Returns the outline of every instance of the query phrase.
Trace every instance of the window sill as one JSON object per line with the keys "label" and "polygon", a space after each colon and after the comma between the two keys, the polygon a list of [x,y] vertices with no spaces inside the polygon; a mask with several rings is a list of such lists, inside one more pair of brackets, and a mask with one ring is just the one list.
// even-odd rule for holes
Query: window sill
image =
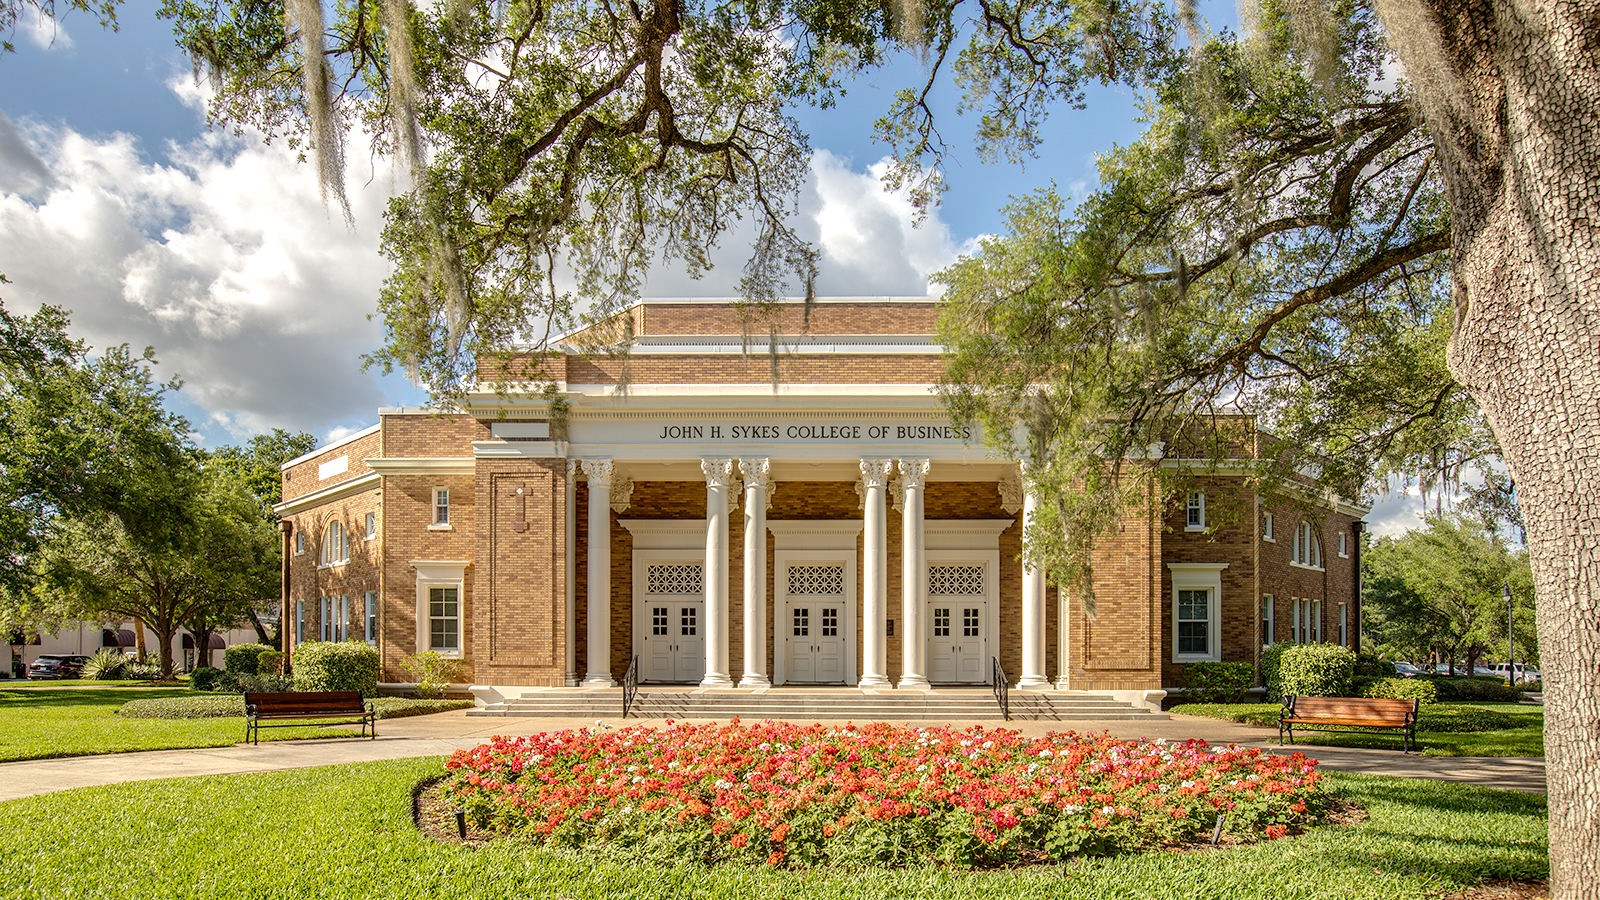
{"label": "window sill", "polygon": [[1184,530],[1188,533],[1201,533],[1211,530],[1206,526],[1202,525],[1198,526],[1194,525],[1187,525]]}
{"label": "window sill", "polygon": [[1268,535],[1264,535],[1261,539],[1265,542],[1277,543],[1274,537]]}
{"label": "window sill", "polygon": [[347,559],[342,561],[326,564],[319,564],[317,567],[318,571],[338,568],[348,564],[349,560]]}
{"label": "window sill", "polygon": [[1294,568],[1317,572],[1324,572],[1326,571],[1325,567],[1319,566],[1312,566],[1301,563],[1290,561],[1289,565]]}
{"label": "window sill", "polygon": [[427,526],[427,531],[452,531],[453,529],[451,525],[447,524],[431,524]]}
{"label": "window sill", "polygon": [[1220,656],[1217,654],[1184,654],[1182,655],[1174,655],[1173,662],[1178,664],[1196,662],[1213,662],[1220,661]]}

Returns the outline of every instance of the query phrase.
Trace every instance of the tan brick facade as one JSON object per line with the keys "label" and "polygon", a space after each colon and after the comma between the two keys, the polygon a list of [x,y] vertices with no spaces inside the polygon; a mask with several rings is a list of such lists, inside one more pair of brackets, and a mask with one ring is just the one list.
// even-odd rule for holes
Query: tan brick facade
{"label": "tan brick facade", "polygon": [[[412,679],[402,666],[430,641],[418,573],[460,572],[459,656],[466,682],[503,686],[562,686],[588,672],[589,485],[581,468],[568,485],[569,459],[609,459],[611,448],[567,444],[559,422],[551,438],[493,438],[493,427],[511,403],[444,416],[417,412],[384,413],[379,427],[285,466],[283,512],[306,543],[290,564],[290,596],[306,602],[306,638],[322,635],[319,599],[347,594],[363,618],[365,591],[379,594],[379,637],[384,682]],[[1095,551],[1093,612],[1075,592],[1059,598],[1055,587],[1047,589],[1042,634],[1046,637],[1043,675],[1057,685],[1082,690],[1142,691],[1183,684],[1174,640],[1174,565],[1216,572],[1215,659],[1254,661],[1262,638],[1261,597],[1273,594],[1277,602],[1277,640],[1288,639],[1290,599],[1319,600],[1325,640],[1339,640],[1339,604],[1344,604],[1348,644],[1355,646],[1359,622],[1356,517],[1346,511],[1281,504],[1259,509],[1255,494],[1239,476],[1198,476],[1193,490],[1204,491],[1216,515],[1205,530],[1189,530],[1183,498],[1153,497],[1129,512],[1115,536]],[[720,351],[640,354],[626,360],[561,356],[546,359],[543,367],[573,385],[686,385],[682,401],[663,401],[690,418],[719,404],[757,422],[765,410],[814,410],[817,417],[875,401],[887,416],[939,414],[931,388],[943,372],[938,352],[790,354],[780,360],[783,398],[694,392],[693,385],[767,385],[773,372],[764,353],[749,357]],[[1016,470],[999,461],[982,461],[984,476],[946,480],[971,460],[988,460],[983,448],[818,445],[773,450],[774,463],[790,467],[776,480],[767,522],[861,522],[854,457],[932,457],[923,518],[930,523],[998,521],[997,604],[990,650],[1014,681],[1022,670],[1023,572],[1020,515],[1004,509],[997,481]],[[725,458],[768,454],[769,449],[729,445],[643,449],[660,425],[629,432],[615,466],[618,481],[634,477],[626,510],[609,510],[609,639],[604,649],[612,678],[620,679],[635,652],[635,536],[621,520],[705,522],[708,491],[698,461],[707,455]],[[626,313],[638,335],[731,336],[748,326],[763,334],[773,322],[789,334],[802,330],[799,305],[780,306],[768,321],[740,322],[740,313],[720,303],[644,304]],[[937,310],[933,303],[821,302],[807,325],[813,335],[931,335]],[[886,674],[892,683],[900,678],[906,637],[902,607],[902,515],[886,502],[884,618],[895,624],[886,639]],[[736,683],[744,674],[744,514],[735,508],[727,518],[727,672]],[[778,614],[778,538],[766,533],[765,673],[776,672],[774,617]],[[865,633],[888,623],[864,621],[865,538],[855,536],[855,672],[863,665]],[[1289,563],[1290,540],[1301,520],[1312,521],[1321,540],[1322,567]],[[321,543],[339,521],[350,536],[349,561],[322,565]],[[929,385],[925,398],[901,389],[894,402],[854,389],[828,395],[823,386]],[[573,400],[588,423],[628,403],[590,393]],[[449,490],[449,525],[435,523],[435,490]],[[1276,540],[1264,540],[1261,514],[1271,511]],[[789,399],[807,385],[820,386],[815,398]],[[351,622],[345,634],[365,636],[365,622]],[[375,538],[366,538],[366,515],[374,514]],[[1338,534],[1345,534],[1346,556],[1338,555]]]}

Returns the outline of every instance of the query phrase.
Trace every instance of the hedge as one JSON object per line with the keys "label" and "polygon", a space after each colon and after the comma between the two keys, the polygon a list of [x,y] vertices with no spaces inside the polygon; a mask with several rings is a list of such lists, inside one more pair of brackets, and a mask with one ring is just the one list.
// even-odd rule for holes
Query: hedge
{"label": "hedge", "polygon": [[1246,662],[1196,662],[1183,665],[1185,687],[1180,699],[1185,703],[1236,703],[1242,701],[1254,682],[1255,671],[1253,666]]}
{"label": "hedge", "polygon": [[258,673],[257,658],[262,651],[269,651],[274,649],[262,643],[242,643],[230,646],[225,649],[224,656],[225,670],[232,674],[254,675]]}
{"label": "hedge", "polygon": [[307,642],[299,645],[293,650],[292,662],[295,688],[302,691],[360,691],[364,697],[376,696],[380,663],[377,648],[360,641],[339,642]]}
{"label": "hedge", "polygon": [[1358,653],[1356,659],[1354,673],[1356,677],[1392,678],[1398,676],[1398,670],[1394,663],[1380,658],[1370,653]]}
{"label": "hedge", "polygon": [[1278,673],[1279,689],[1284,696],[1346,697],[1351,694],[1356,654],[1338,644],[1297,644],[1283,651]]}
{"label": "hedge", "polygon": [[[246,714],[243,697],[238,695],[212,695],[138,699],[127,702],[117,709],[117,715],[126,718],[149,719],[187,719],[233,717],[242,717]],[[378,719],[393,719],[473,707],[473,700],[421,700],[393,697],[380,697],[372,700]]]}
{"label": "hedge", "polygon": [[1439,698],[1438,691],[1435,685],[1426,680],[1398,678],[1378,679],[1360,691],[1362,697],[1408,700],[1417,699],[1424,706],[1436,703]]}
{"label": "hedge", "polygon": [[1280,674],[1282,655],[1295,644],[1279,642],[1265,647],[1261,654],[1260,663],[1262,682],[1266,690],[1265,701],[1270,702],[1279,702],[1284,697],[1280,687]]}
{"label": "hedge", "polygon": [[1439,675],[1420,675],[1411,680],[1428,682],[1435,685],[1440,701],[1477,701],[1520,702],[1523,698],[1522,688],[1508,687],[1500,679],[1443,676]]}
{"label": "hedge", "polygon": [[195,669],[190,673],[190,689],[197,691],[203,691],[207,692],[217,690],[219,683],[223,679],[225,672],[216,668],[203,666]]}

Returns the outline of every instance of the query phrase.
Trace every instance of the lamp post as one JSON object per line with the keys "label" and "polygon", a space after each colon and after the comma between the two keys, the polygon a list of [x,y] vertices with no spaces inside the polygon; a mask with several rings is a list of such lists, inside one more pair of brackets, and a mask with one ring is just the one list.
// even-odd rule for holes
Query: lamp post
{"label": "lamp post", "polygon": [[1508,581],[1503,584],[1503,595],[1507,605],[1508,621],[1508,651],[1507,686],[1514,686],[1515,682],[1514,657],[1514,612],[1512,604],[1512,596]]}

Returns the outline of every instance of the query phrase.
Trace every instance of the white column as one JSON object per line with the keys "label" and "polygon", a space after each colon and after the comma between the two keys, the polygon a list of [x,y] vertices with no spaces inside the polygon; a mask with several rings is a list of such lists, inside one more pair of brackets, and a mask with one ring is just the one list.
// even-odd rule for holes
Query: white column
{"label": "white column", "polygon": [[886,614],[886,569],[887,565],[885,491],[893,459],[861,459],[860,464],[864,488],[863,641],[862,675],[858,685],[863,688],[881,688],[890,686],[887,679]]}
{"label": "white column", "polygon": [[743,632],[744,656],[743,674],[739,683],[740,688],[760,688],[770,686],[766,665],[767,630],[765,612],[767,574],[766,569],[766,508],[770,463],[766,458],[740,459],[739,467],[745,483]]}
{"label": "white column", "polygon": [[701,459],[707,486],[706,528],[706,553],[704,570],[706,667],[701,686],[711,688],[732,688],[733,683],[728,673],[729,616],[728,611],[728,574],[729,484],[732,479],[733,461],[729,459]]}
{"label": "white column", "polygon": [[587,670],[582,687],[611,687],[615,685],[610,672],[610,611],[611,589],[610,544],[610,490],[614,465],[611,460],[584,459],[580,462],[588,479],[587,613]]}
{"label": "white column", "polygon": [[924,492],[926,475],[930,467],[929,459],[900,459],[898,463],[901,475],[900,482],[903,488],[903,571],[902,575],[903,595],[902,623],[903,673],[897,687],[902,689],[929,690],[926,674],[926,637],[923,624],[927,572],[924,531]]}
{"label": "white column", "polygon": [[565,504],[565,557],[564,561],[565,599],[566,686],[572,687],[580,683],[576,668],[576,531],[576,506],[578,461],[568,459],[566,465]]}
{"label": "white column", "polygon": [[1037,555],[1033,548],[1035,521],[1039,503],[1037,490],[1026,478],[1028,467],[1024,463],[1024,502],[1023,506],[1024,550],[1022,592],[1021,638],[1022,642],[1021,673],[1016,686],[1020,689],[1037,689],[1050,687],[1045,671],[1046,586],[1044,570],[1037,560]]}

